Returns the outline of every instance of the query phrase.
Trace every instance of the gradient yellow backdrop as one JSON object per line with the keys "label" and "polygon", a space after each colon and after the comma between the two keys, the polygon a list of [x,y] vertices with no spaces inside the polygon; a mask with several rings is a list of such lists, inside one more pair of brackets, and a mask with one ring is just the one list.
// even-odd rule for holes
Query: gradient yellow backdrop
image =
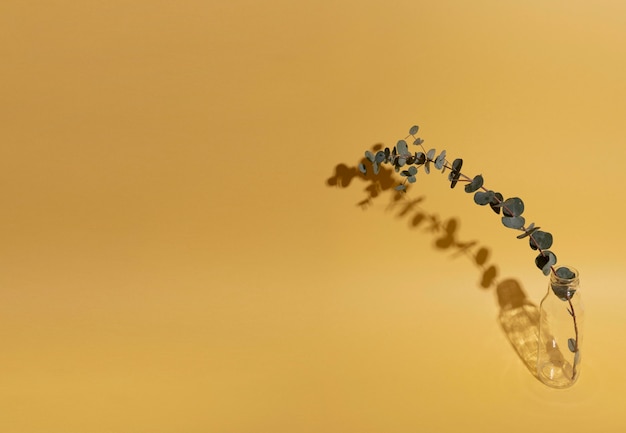
{"label": "gradient yellow backdrop", "polygon": [[[623,398],[626,384],[623,193],[626,140],[626,1],[570,1],[359,1],[24,1],[0,1],[0,335],[0,430],[7,433],[202,432],[231,433],[304,432],[591,431],[622,432],[626,426]],[[582,377],[572,389],[556,391],[541,385],[524,366],[498,324],[499,308],[494,290],[480,287],[480,270],[470,256],[436,246],[440,235],[424,223],[413,228],[383,194],[365,209],[356,205],[368,195],[358,178],[343,187],[328,185],[338,165],[352,166],[376,143],[394,144],[416,122],[427,145],[464,159],[467,174],[484,174],[487,186],[526,200],[526,217],[553,233],[559,261],[578,268],[587,312]],[[460,189],[450,190],[439,174],[421,176],[410,194],[425,216],[456,225],[457,239],[487,250],[500,279],[515,279],[535,306],[547,290],[547,281],[533,265],[533,252]]]}

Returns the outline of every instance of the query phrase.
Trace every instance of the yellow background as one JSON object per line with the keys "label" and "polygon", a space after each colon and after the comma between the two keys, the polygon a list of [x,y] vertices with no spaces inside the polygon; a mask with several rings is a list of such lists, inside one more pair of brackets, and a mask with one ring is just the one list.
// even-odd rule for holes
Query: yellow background
{"label": "yellow background", "polygon": [[[240,433],[283,432],[604,431],[624,431],[626,295],[624,288],[623,162],[626,155],[626,4],[623,0],[435,1],[164,1],[5,1],[0,2],[0,342],[0,430],[7,433],[192,432]],[[441,235],[424,222],[413,228],[384,193],[362,209],[366,183],[356,179],[344,188],[327,184],[340,163],[352,168],[376,143],[394,144],[416,122],[428,148],[446,149],[450,158],[463,157],[468,175],[483,174],[488,187],[525,199],[527,219],[553,233],[559,262],[579,269],[586,309],[582,378],[572,389],[552,390],[538,382],[515,353],[497,321],[499,309],[494,290],[480,287],[481,270],[470,256],[436,246]],[[450,190],[442,175],[421,173],[410,194],[426,217],[456,224],[456,238],[487,250],[500,279],[515,279],[535,306],[547,291],[547,281],[533,265],[534,253],[488,209],[477,207],[461,188]]]}

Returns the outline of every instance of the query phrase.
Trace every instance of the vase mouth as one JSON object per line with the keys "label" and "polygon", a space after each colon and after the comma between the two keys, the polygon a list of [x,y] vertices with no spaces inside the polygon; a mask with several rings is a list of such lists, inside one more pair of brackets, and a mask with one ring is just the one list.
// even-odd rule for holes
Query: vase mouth
{"label": "vase mouth", "polygon": [[579,274],[578,270],[570,266],[562,265],[555,267],[555,272],[551,274],[552,281],[562,283],[571,283],[579,278]]}
{"label": "vase mouth", "polygon": [[555,272],[551,274],[550,286],[555,295],[560,299],[564,301],[571,300],[578,288],[579,283],[578,278],[578,271],[574,268],[566,266],[559,266],[555,268]]}

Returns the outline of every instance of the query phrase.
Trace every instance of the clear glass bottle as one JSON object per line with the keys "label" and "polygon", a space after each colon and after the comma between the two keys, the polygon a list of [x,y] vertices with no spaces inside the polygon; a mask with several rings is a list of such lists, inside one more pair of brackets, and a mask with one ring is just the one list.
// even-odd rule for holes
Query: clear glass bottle
{"label": "clear glass bottle", "polygon": [[543,298],[540,307],[539,333],[537,359],[537,374],[539,379],[548,386],[555,388],[566,388],[574,384],[580,375],[582,328],[584,315],[579,286],[579,276],[578,271],[571,267],[559,266],[551,274],[547,295]]}

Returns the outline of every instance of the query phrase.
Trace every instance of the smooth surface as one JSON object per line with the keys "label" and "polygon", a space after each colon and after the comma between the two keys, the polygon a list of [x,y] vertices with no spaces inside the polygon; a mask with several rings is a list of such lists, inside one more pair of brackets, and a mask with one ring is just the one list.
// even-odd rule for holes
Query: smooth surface
{"label": "smooth surface", "polygon": [[[620,1],[302,1],[72,1],[34,2],[6,0],[0,3],[0,131],[0,336],[0,431],[12,433],[197,432],[243,433],[298,432],[590,431],[621,432],[626,426],[624,403],[625,318],[623,198],[626,102],[626,2]],[[343,188],[326,183],[340,163],[352,168],[377,142],[392,146],[416,122],[427,145],[464,159],[467,174],[483,174],[486,186],[525,200],[527,218],[553,233],[559,262],[578,268],[587,310],[582,375],[573,389],[551,390],[535,379],[509,343],[498,321],[500,309],[494,288],[481,288],[482,271],[475,257],[481,248],[485,266],[496,266],[498,281],[511,280],[525,292],[530,306],[540,303],[548,282],[533,265],[534,251],[459,188],[451,191],[442,175],[421,173],[407,200],[422,199],[405,213],[385,192],[364,209],[356,204],[367,197],[366,183],[356,178]],[[465,255],[457,245],[473,244]]]}

